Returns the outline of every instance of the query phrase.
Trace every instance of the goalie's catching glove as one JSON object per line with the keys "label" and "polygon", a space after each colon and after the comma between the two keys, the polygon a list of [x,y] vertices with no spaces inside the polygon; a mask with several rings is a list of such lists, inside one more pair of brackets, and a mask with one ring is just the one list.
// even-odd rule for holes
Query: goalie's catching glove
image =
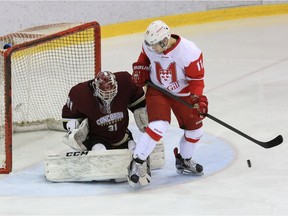
{"label": "goalie's catching glove", "polygon": [[135,84],[141,87],[143,87],[146,83],[146,82],[150,80],[150,70],[149,66],[141,64],[142,63],[134,62],[132,68],[133,68],[132,79]]}
{"label": "goalie's catching glove", "polygon": [[196,110],[196,116],[197,116],[203,119],[204,117],[205,119],[207,112],[208,114],[208,100],[206,96],[202,95],[198,96],[194,95],[192,97],[192,103],[194,106],[194,110]]}
{"label": "goalie's catching glove", "polygon": [[69,134],[71,134],[73,130],[77,129],[79,127],[80,123],[77,119],[72,119],[68,121],[66,125],[68,135]]}
{"label": "goalie's catching glove", "polygon": [[[66,126],[68,131],[68,140],[67,145],[68,145],[74,149],[77,150],[87,150],[86,146],[83,143],[86,139],[89,132],[89,127],[88,120],[86,117],[81,123],[81,125],[77,120],[72,120],[68,121]],[[78,122],[78,124],[76,123]]]}

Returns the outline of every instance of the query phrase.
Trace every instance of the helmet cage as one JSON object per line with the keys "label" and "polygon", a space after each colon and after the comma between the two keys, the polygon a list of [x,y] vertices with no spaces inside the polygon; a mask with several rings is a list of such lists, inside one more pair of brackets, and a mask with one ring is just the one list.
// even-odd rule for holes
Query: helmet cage
{"label": "helmet cage", "polygon": [[118,90],[118,86],[115,75],[112,72],[108,71],[104,71],[99,73],[98,73],[95,79],[92,83],[92,86],[94,90],[93,95],[101,99],[104,104],[110,104],[111,102],[117,94]]}

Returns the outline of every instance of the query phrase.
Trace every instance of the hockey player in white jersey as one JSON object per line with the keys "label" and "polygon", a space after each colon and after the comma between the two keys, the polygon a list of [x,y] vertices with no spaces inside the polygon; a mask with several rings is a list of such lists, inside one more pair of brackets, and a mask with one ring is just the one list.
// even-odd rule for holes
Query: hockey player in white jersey
{"label": "hockey player in white jersey", "polygon": [[149,25],[144,35],[144,40],[139,58],[133,65],[133,71],[132,78],[135,83],[140,86],[144,86],[148,80],[157,86],[169,92],[194,105],[195,108],[192,109],[165,95],[152,87],[147,86],[146,101],[149,123],[144,134],[140,138],[134,152],[132,160],[128,168],[128,180],[131,186],[138,184],[143,185],[148,184],[151,178],[149,170],[146,160],[155,147],[156,143],[164,136],[168,129],[171,119],[171,109],[176,116],[180,128],[183,129],[183,135],[180,139],[179,143],[170,143],[175,145],[179,145],[179,153],[177,146],[174,150],[177,173],[203,175],[203,167],[192,158],[198,142],[203,134],[202,121],[208,111],[208,102],[207,97],[203,95],[204,83],[204,73],[203,58],[201,50],[192,42],[176,34],[171,34],[169,26],[160,20],[156,20]]}

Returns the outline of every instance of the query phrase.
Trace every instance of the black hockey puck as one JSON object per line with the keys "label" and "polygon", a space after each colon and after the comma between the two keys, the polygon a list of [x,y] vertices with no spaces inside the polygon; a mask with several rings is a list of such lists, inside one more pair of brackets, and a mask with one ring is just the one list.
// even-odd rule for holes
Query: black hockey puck
{"label": "black hockey puck", "polygon": [[247,164],[250,169],[251,167],[251,161],[249,160],[247,160]]}

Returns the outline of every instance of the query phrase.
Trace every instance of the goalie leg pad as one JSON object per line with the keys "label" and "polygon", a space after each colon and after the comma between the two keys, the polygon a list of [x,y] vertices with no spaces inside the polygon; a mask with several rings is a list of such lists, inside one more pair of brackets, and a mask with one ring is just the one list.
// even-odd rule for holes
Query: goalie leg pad
{"label": "goalie leg pad", "polygon": [[[127,168],[132,158],[132,153],[127,149],[113,149],[115,150],[93,151],[75,151],[60,153],[46,152],[45,163],[45,176],[47,180],[54,182],[66,182],[89,181],[99,181],[115,179],[116,182],[127,181],[127,177],[128,173]],[[165,163],[164,144],[162,140],[160,140],[153,151],[149,156],[151,169],[158,169],[163,167]]]}
{"label": "goalie leg pad", "polygon": [[134,118],[137,126],[138,128],[141,132],[145,132],[145,130],[148,125],[148,117],[146,109],[146,107],[141,107],[143,108],[139,108],[135,110],[133,114],[134,114]]}
{"label": "goalie leg pad", "polygon": [[47,180],[54,182],[66,182],[89,181],[98,181],[116,179],[126,179],[127,173],[127,167],[132,157],[130,151],[127,149],[120,149],[118,150],[94,151],[79,151],[60,153],[61,154],[53,153],[46,153],[45,164],[45,176]]}
{"label": "goalie leg pad", "polygon": [[163,140],[159,140],[156,145],[156,146],[153,150],[149,157],[150,157],[150,165],[152,170],[157,169],[163,168],[165,164],[165,151],[164,144]]}

